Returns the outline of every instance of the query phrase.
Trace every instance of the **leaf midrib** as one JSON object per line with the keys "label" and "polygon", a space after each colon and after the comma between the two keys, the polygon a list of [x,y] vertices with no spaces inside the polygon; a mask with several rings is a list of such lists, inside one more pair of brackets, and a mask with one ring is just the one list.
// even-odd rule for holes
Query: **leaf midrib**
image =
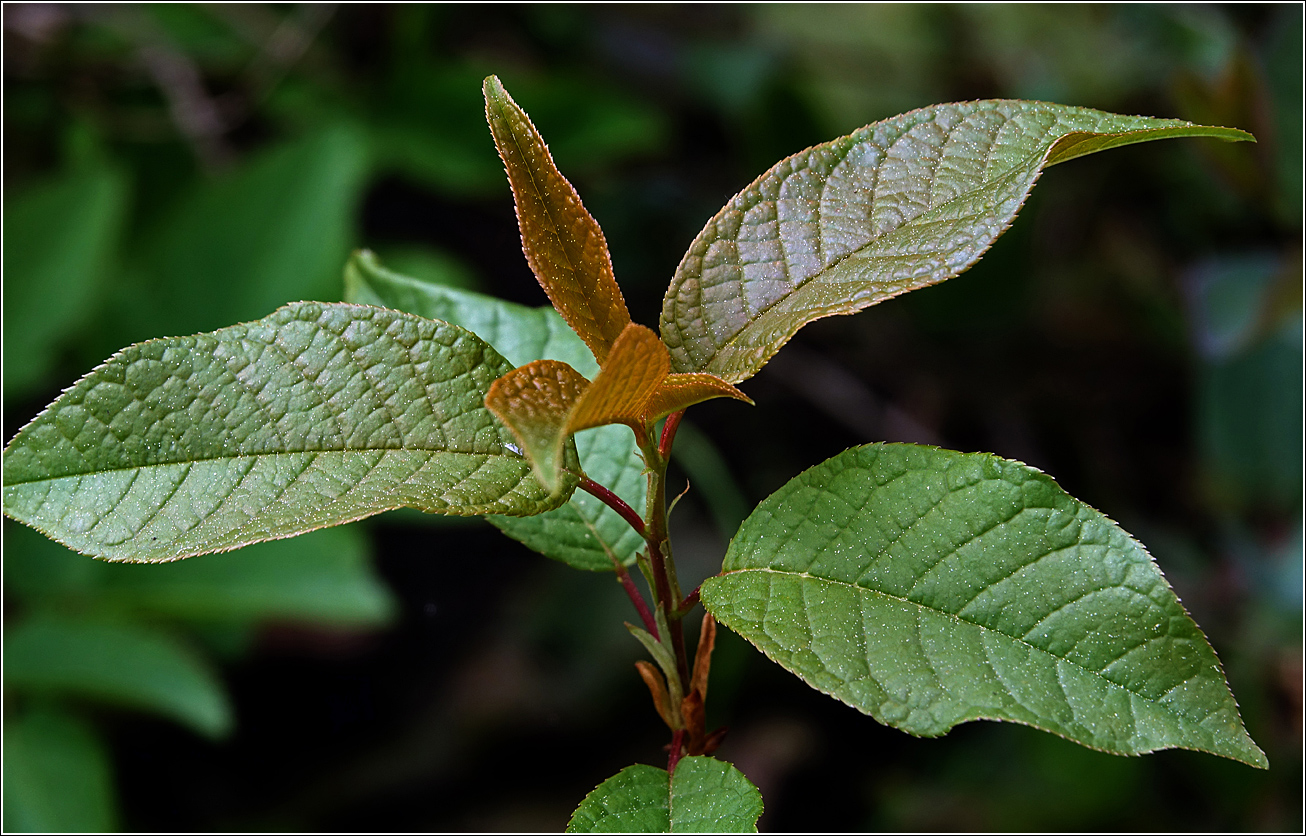
{"label": "leaf midrib", "polygon": [[[1019,643],[1032,650],[1058,661],[1063,661],[1076,667],[1088,674],[1098,678],[1110,685],[1165,710],[1182,721],[1200,727],[1204,720],[1196,720],[1174,710],[1172,706],[1113,681],[1098,671],[1094,671],[1069,658],[1058,656],[1027,641],[1022,637],[1012,636],[982,624],[965,619],[956,614],[899,596],[855,584],[822,577],[805,572],[786,571],[762,567],[751,567],[722,572],[717,578],[747,572],[762,572],[828,583],[875,595],[941,615],[957,623],[972,626]],[[1165,691],[1168,693],[1194,679],[1203,678],[1200,671]],[[1112,660],[1111,665],[1124,656]]]}
{"label": "leaf midrib", "polygon": [[[749,328],[764,317],[769,312],[777,306],[790,299],[803,289],[827,274],[846,261],[860,254],[870,247],[910,226],[926,215],[932,215],[954,204],[984,191],[985,187],[1008,177],[1020,167],[1013,164],[1008,170],[975,188],[959,194],[945,202],[931,208],[878,235],[856,249],[837,258],[806,279],[795,285],[792,291],[781,296],[756,310],[756,314],[749,317],[746,323],[724,342],[713,348],[711,354],[707,355],[706,362],[699,364],[704,369],[710,368],[715,360],[729,349],[736,348]],[[1031,155],[1024,160],[1027,162],[1037,156],[1045,160],[1055,144],[1054,140],[1040,155]],[[886,256],[886,258],[920,258],[914,254],[902,256]],[[885,149],[886,152],[902,139],[901,135]],[[1041,164],[1034,170],[1035,178],[1045,166]],[[846,159],[853,146],[842,156],[841,162]],[[867,279],[848,283],[865,284]],[[923,121],[915,124],[911,127],[927,123]],[[777,203],[768,199],[760,202]]]}
{"label": "leaf midrib", "polygon": [[515,454],[503,452],[475,452],[423,447],[349,447],[343,448],[289,450],[198,457],[173,461],[152,462],[141,464],[116,466],[87,471],[45,476],[34,479],[10,478],[7,474],[4,480],[6,488],[12,485],[31,485],[71,478],[81,478],[156,467],[172,467],[218,461],[239,461],[252,458],[300,455],[320,455],[336,453],[408,452],[509,458],[529,466],[525,459]]}

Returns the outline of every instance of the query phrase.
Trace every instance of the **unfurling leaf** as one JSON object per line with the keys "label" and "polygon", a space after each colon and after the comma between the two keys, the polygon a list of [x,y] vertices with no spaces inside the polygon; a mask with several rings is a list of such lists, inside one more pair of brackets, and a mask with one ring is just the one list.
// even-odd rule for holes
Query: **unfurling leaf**
{"label": "unfurling leaf", "polygon": [[541,484],[552,493],[561,486],[562,453],[569,434],[569,422],[575,408],[589,382],[566,363],[549,360],[539,360],[511,371],[493,383],[485,397],[486,406],[505,423],[521,443],[524,453],[531,462]]}
{"label": "unfurling leaf", "polygon": [[680,760],[672,777],[664,769],[642,764],[627,767],[589,793],[576,810],[566,832],[627,832],[650,833],[686,832],[756,832],[763,805],[759,790],[733,765],[705,756],[690,756]]}
{"label": "unfurling leaf", "polygon": [[4,452],[4,512],[74,549],[113,560],[164,561],[280,538],[406,506],[434,513],[463,515],[540,513],[564,502],[569,489],[552,495],[541,490],[528,461],[513,450],[514,438],[483,405],[486,390],[512,367],[480,338],[456,326],[377,308],[344,304],[296,303],[258,321],[193,336],[153,340],[128,347],[82,378],[15,436]]}
{"label": "unfurling leaf", "polygon": [[[544,487],[552,492],[559,484],[562,446],[573,433],[610,424],[626,424],[639,433],[656,418],[709,398],[727,396],[748,400],[739,390],[709,375],[669,375],[668,351],[652,330],[631,322],[622,332],[592,384],[567,364],[555,361],[538,361],[516,369],[494,383],[487,394],[486,404],[516,435]],[[669,405],[665,412],[651,412]]]}
{"label": "unfurling leaf", "polygon": [[954,277],[973,265],[1014,218],[1043,168],[1058,162],[1125,144],[1187,135],[1246,141],[1253,137],[1240,130],[1199,126],[1177,120],[1121,116],[1092,110],[1036,102],[992,100],[927,107],[880,122],[783,160],[732,199],[700,232],[679,266],[664,299],[660,328],[677,372],[710,372],[733,384],[753,376],[804,324],[826,316],[853,313],[902,293]]}
{"label": "unfurling leaf", "polygon": [[855,447],[799,475],[757,507],[730,545],[722,574],[702,583],[702,603],[717,619],[817,689],[908,733],[935,737],[970,719],[1023,722],[1108,753],[1137,754],[1168,748],[1194,748],[1265,768],[1268,760],[1245,731],[1215,654],[1144,548],[1105,516],[1064,493],[1047,475],[1025,465],[991,456],[896,444]]}
{"label": "unfurling leaf", "polygon": [[601,365],[616,339],[631,320],[623,297],[615,280],[606,241],[600,227],[583,206],[573,186],[559,173],[545,144],[524,111],[511,99],[495,75],[483,81],[487,120],[507,172],[515,200],[525,255],[530,267],[556,309],[583,340]]}
{"label": "unfurling leaf", "polygon": [[651,422],[693,405],[713,398],[727,397],[753,404],[752,399],[733,386],[716,376],[702,373],[674,373],[668,375],[644,406],[644,419]]}
{"label": "unfurling leaf", "polygon": [[669,358],[665,347],[653,331],[644,326],[632,323],[626,327],[613,345],[608,359],[602,363],[599,373],[581,398],[569,423],[569,431],[573,431],[614,423],[621,423],[641,428],[644,405],[667,377],[669,370]]}
{"label": "unfurling leaf", "polygon": [[[564,361],[589,378],[599,370],[588,348],[550,306],[531,308],[487,296],[428,283],[387,270],[370,251],[358,251],[351,258],[345,270],[346,302],[380,305],[463,327],[485,340],[516,367],[541,359]],[[621,564],[631,564],[645,540],[622,518],[599,499],[583,491],[575,491],[565,506],[527,517],[487,516],[492,524],[539,553],[589,571],[612,571],[614,557]],[[575,438],[581,472],[614,491],[633,508],[643,508],[647,487],[633,434],[616,424],[582,432]]]}

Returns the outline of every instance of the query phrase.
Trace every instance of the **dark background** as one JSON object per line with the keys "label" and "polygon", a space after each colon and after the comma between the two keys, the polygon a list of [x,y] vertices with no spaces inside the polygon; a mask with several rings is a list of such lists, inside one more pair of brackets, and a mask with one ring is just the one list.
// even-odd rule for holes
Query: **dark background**
{"label": "dark background", "polygon": [[[691,491],[671,522],[683,579],[691,585],[716,570],[733,527],[750,507],[802,470],[857,443],[898,439],[996,453],[1039,467],[1145,542],[1220,656],[1250,732],[1271,759],[1267,773],[1193,751],[1117,759],[1014,724],[971,723],[938,740],[914,740],[810,689],[730,634],[719,640],[708,720],[732,728],[720,756],[737,764],[764,792],[763,830],[1299,830],[1302,825],[1302,13],[1300,5],[912,6],[68,6],[4,5],[4,434],[6,439],[77,377],[126,343],[253,320],[294,299],[340,299],[343,260],[353,246],[374,248],[392,268],[534,305],[546,303],[522,258],[511,198],[483,116],[480,79],[494,72],[531,116],[606,234],[634,319],[654,326],[665,285],[694,233],[734,193],[783,156],[910,108],[979,97],[1027,98],[1246,128],[1257,145],[1185,139],[1119,149],[1048,170],[1013,227],[969,274],[858,314],[811,324],[745,389],[757,407],[719,401],[693,408],[681,446],[705,491]],[[66,819],[27,818],[43,774],[5,741],[6,830],[31,821],[141,830],[559,830],[592,786],[633,762],[664,763],[664,732],[632,667],[640,652],[620,624],[634,615],[609,575],[586,575],[533,554],[485,524],[398,513],[356,525],[340,602],[258,609],[221,618],[105,597],[105,581],[67,581],[84,561],[5,522],[5,637],[38,617],[106,619],[167,631],[218,672],[233,705],[234,730],[218,740],[120,705],[89,687],[5,689],[6,738],[44,710],[79,729],[81,768],[103,779],[87,801],[55,782]],[[376,605],[350,609],[350,589]]]}

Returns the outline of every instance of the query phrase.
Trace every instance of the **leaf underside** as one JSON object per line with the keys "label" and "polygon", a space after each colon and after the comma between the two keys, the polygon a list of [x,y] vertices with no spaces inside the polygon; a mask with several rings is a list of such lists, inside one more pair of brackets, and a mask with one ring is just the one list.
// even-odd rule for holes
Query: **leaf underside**
{"label": "leaf underside", "polygon": [[763,811],[761,795],[755,786],[733,765],[704,756],[684,757],[677,765],[674,777],[669,776],[666,770],[643,764],[628,767],[602,783],[581,802],[568,825],[567,832],[757,832],[756,824]]}
{"label": "leaf underside", "polygon": [[532,475],[528,461],[512,450],[513,437],[482,404],[489,385],[512,367],[488,345],[462,328],[393,311],[346,304],[295,303],[257,321],[194,336],[153,340],[125,348],[71,387],[15,437],[4,454],[4,511],[76,550],[114,560],[163,561],[285,537],[404,506],[442,514],[533,514],[555,507],[566,498],[550,499]]}
{"label": "leaf underside", "polygon": [[1109,753],[1136,754],[1174,747],[1205,751],[1264,768],[1269,763],[1244,729],[1214,652],[1143,547],[1107,518],[1064,493],[1049,477],[1032,468],[987,454],[967,454],[911,445],[871,445],[846,451],[798,476],[756,508],[730,545],[722,575],[704,581],[700,595],[709,612],[815,688],[908,733],[935,737],[968,720],[987,719],[1025,723]]}
{"label": "leaf underside", "polygon": [[664,298],[660,332],[671,353],[673,372],[709,372],[735,384],[753,376],[805,323],[831,315],[850,314],[899,294],[953,277],[972,266],[1010,224],[1044,167],[1118,145],[1182,136],[1246,140],[1252,135],[1233,129],[1198,126],[1183,121],[1122,116],[1087,109],[1027,101],[991,100],[931,106],[879,122],[781,161],[735,197],[701,231],[680,264]]}
{"label": "leaf underside", "polygon": [[[588,348],[551,307],[529,308],[484,295],[451,289],[398,274],[384,268],[370,251],[356,252],[346,268],[346,299],[351,302],[382,305],[465,327],[490,344],[516,367],[541,359],[561,360],[592,380],[599,370]],[[617,513],[588,493],[576,491],[563,507],[528,517],[487,516],[492,524],[535,551],[578,568],[594,571],[612,570],[610,554],[623,564],[632,563],[644,540]],[[575,438],[581,468],[588,476],[614,491],[632,507],[643,508],[647,487],[633,434],[625,426],[606,426],[580,432]]]}

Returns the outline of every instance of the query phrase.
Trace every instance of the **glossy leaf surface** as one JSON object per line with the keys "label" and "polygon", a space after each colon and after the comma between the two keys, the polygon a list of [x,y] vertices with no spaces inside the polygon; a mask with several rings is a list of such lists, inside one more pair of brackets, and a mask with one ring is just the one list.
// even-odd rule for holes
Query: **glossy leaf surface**
{"label": "glossy leaf surface", "polygon": [[167,717],[206,735],[217,738],[229,732],[233,723],[231,709],[220,681],[196,655],[166,632],[138,625],[104,623],[49,617],[30,620],[6,632],[4,644],[4,675],[6,686],[35,694],[63,694],[100,699]]}
{"label": "glossy leaf surface", "polygon": [[533,272],[556,309],[602,363],[616,339],[631,319],[614,276],[607,245],[600,227],[583,206],[573,186],[558,172],[546,145],[524,111],[512,100],[496,77],[490,75],[483,84],[487,117],[495,143],[505,166],[514,195],[525,255]]}
{"label": "glossy leaf surface", "polygon": [[4,456],[4,512],[79,551],[118,560],[167,560],[285,537],[404,506],[445,514],[538,513],[560,504],[541,490],[526,460],[512,450],[513,438],[481,403],[490,384],[511,367],[478,337],[458,327],[396,312],[343,304],[298,303],[281,309],[265,319],[196,336],[155,340],[127,347],[74,385],[14,438]]}
{"label": "glossy leaf surface", "polygon": [[957,724],[978,718],[1021,722],[1118,755],[1178,747],[1206,751],[1265,768],[1265,756],[1246,734],[1215,654],[1144,548],[1106,517],[1065,494],[1049,477],[1032,468],[987,454],[966,454],[912,445],[872,445],[849,450],[798,476],[757,507],[730,545],[722,574],[702,584],[702,602],[715,617],[817,689],[907,733],[939,736]]}
{"label": "glossy leaf surface", "polygon": [[[381,265],[372,253],[356,252],[346,268],[346,300],[392,307],[432,319],[447,321],[472,331],[494,347],[516,367],[541,359],[562,360],[592,380],[599,369],[587,347],[550,306],[530,308],[483,295],[451,289],[397,274]],[[527,517],[488,516],[491,523],[537,552],[585,570],[604,571],[612,569],[609,552],[623,563],[631,563],[644,541],[621,517],[592,495],[578,490],[564,506],[545,513]],[[633,434],[624,426],[610,425],[580,432],[575,437],[580,466],[592,479],[609,488],[634,508],[643,508],[647,487]]]}
{"label": "glossy leaf surface", "polygon": [[781,161],[735,197],[702,230],[683,259],[665,295],[660,329],[677,372],[710,372],[734,384],[753,376],[805,323],[831,315],[850,314],[897,295],[956,276],[971,266],[1011,223],[1043,168],[1058,162],[1124,144],[1188,135],[1247,141],[1252,135],[1235,129],[1199,127],[1183,121],[1121,116],[1087,109],[1027,101],[993,100],[932,106],[888,119]]}
{"label": "glossy leaf surface", "polygon": [[670,777],[666,770],[643,764],[629,767],[602,783],[581,802],[567,828],[567,832],[757,832],[757,822],[763,811],[761,794],[734,765],[703,756],[684,757],[677,765],[674,777]]}

